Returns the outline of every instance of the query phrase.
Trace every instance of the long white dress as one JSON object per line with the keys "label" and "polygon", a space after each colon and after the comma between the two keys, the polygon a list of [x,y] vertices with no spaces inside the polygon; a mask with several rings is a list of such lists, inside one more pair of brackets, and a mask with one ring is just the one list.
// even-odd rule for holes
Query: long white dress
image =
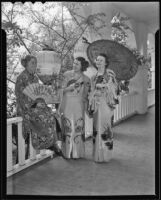
{"label": "long white dress", "polygon": [[73,91],[68,92],[64,93],[63,99],[60,108],[59,112],[62,114],[62,118],[63,138],[62,150],[65,157],[68,158],[80,158],[85,156],[85,143],[84,145],[85,139],[85,119],[84,121],[85,113],[85,101],[87,100],[87,96],[88,90],[90,86],[90,80],[86,76],[82,74],[82,76],[77,79],[75,77],[73,69],[72,71],[69,71],[64,74],[65,78],[64,81],[63,88],[66,88],[71,83],[75,82],[79,83],[79,87],[78,87]]}
{"label": "long white dress", "polygon": [[[93,120],[92,116],[91,119],[85,112],[85,137],[88,138],[88,137],[93,135]],[[95,74],[96,76],[97,71],[95,67],[91,66],[90,65],[84,73],[87,77],[91,79]]]}
{"label": "long white dress", "polygon": [[96,76],[92,77],[91,81],[92,89],[89,99],[90,101],[89,105],[90,109],[94,111],[94,117],[93,144],[93,153],[94,161],[99,162],[107,162],[112,158],[113,142],[113,134],[111,126],[111,123],[114,112],[115,105],[118,103],[117,92],[118,86],[115,77],[115,73],[111,70],[108,69],[104,75],[102,77],[102,81],[98,83],[103,84],[102,88],[97,88],[98,80],[99,79],[96,74]]}

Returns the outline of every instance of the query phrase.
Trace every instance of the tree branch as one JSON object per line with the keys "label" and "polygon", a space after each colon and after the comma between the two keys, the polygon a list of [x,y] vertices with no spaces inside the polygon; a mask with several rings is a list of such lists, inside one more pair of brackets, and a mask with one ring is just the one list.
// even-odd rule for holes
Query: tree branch
{"label": "tree branch", "polygon": [[11,80],[12,76],[14,73],[18,65],[19,61],[18,61],[13,70],[11,76],[10,74],[10,78]]}
{"label": "tree branch", "polygon": [[62,59],[66,58],[65,57],[71,50],[82,36],[87,28],[88,26],[87,24],[85,28],[80,35],[74,43],[68,50],[66,54],[64,55]]}
{"label": "tree branch", "polygon": [[64,23],[63,10],[63,3],[62,5],[62,27],[63,37],[63,39],[65,34]]}
{"label": "tree branch", "polygon": [[73,17],[77,24],[82,30],[83,32],[83,29],[78,21],[71,11],[69,11],[72,17]]}
{"label": "tree branch", "polygon": [[14,84],[16,84],[16,83],[8,78],[6,79]]}
{"label": "tree branch", "polygon": [[17,32],[16,30],[15,32],[16,34],[26,49],[29,53],[30,55],[31,53],[30,51],[24,42],[21,37]]}
{"label": "tree branch", "polygon": [[13,16],[13,12],[14,4],[12,5],[11,14],[11,22],[12,24]]}
{"label": "tree branch", "polygon": [[65,40],[67,39],[64,37],[55,30],[49,26],[47,25],[38,18],[35,14],[31,8],[32,15],[33,14],[34,15],[40,24],[44,25],[44,26],[49,28],[62,38]]}
{"label": "tree branch", "polygon": [[11,22],[7,14],[2,10],[3,14],[6,16],[9,21],[10,22]]}
{"label": "tree branch", "polygon": [[30,39],[23,36],[23,39],[27,40],[37,45],[38,45],[43,48],[44,46],[34,41],[30,40]]}

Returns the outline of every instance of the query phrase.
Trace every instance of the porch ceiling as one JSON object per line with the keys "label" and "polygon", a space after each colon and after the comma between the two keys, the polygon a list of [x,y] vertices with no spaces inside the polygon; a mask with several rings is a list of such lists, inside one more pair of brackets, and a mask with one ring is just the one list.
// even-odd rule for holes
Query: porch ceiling
{"label": "porch ceiling", "polygon": [[159,28],[159,2],[112,2],[113,6],[123,12],[131,18],[132,18],[136,21],[138,21],[146,23],[148,26],[149,32],[155,33]]}

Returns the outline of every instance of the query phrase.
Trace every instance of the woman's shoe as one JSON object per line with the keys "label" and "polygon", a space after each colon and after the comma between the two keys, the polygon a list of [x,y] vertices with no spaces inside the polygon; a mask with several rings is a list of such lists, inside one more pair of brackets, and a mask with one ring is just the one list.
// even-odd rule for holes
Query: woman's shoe
{"label": "woman's shoe", "polygon": [[65,160],[65,158],[62,151],[60,151],[62,150],[57,147],[53,145],[54,146],[49,147],[48,149],[55,152],[56,155],[59,156],[63,157]]}

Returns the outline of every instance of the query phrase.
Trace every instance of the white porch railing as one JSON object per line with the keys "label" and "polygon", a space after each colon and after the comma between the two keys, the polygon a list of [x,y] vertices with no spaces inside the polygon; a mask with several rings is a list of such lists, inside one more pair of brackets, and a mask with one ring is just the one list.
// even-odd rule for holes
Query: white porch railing
{"label": "white porch railing", "polygon": [[116,109],[114,111],[114,124],[116,124],[120,122],[120,121],[125,119],[135,114],[136,114],[136,112],[137,92],[133,92],[131,93],[122,95],[119,100],[119,104],[116,105]]}
{"label": "white porch railing", "polygon": [[[121,95],[119,99],[119,104],[117,104],[116,109],[114,111],[114,125],[115,125],[120,122],[120,121],[125,119],[135,114],[136,114],[136,109],[137,109],[136,105],[137,99],[137,92],[132,92],[132,93]],[[93,119],[90,118],[85,115],[85,119],[86,123],[85,124],[85,128],[86,138],[91,137],[93,133],[92,134],[93,128]]]}
{"label": "white porch railing", "polygon": [[[7,177],[8,177],[42,160],[50,156],[52,156],[52,154],[50,150],[42,150],[37,154],[35,150],[33,148],[31,142],[31,137],[30,139],[30,143],[29,147],[30,151],[29,159],[25,160],[25,142],[23,137],[22,136],[22,117],[18,117],[16,118],[7,119]],[[135,114],[136,114],[136,110],[137,106],[136,107],[137,99],[137,92],[132,92],[134,93],[126,94],[120,97],[120,101],[116,108],[114,112],[114,125],[118,123],[122,120],[127,118]],[[13,161],[12,142],[12,124],[17,122],[18,126],[18,164],[13,165]],[[148,98],[152,100],[152,97],[153,96],[155,91],[149,91],[149,96]],[[152,101],[151,100],[151,105],[152,103]]]}
{"label": "white porch railing", "polygon": [[[15,118],[7,119],[7,177],[8,177],[36,163],[50,156],[52,156],[52,152],[49,150],[42,150],[37,153],[33,148],[31,143],[31,139],[30,137],[29,152],[29,157],[26,161],[25,158],[25,149],[26,149],[25,145],[25,141],[22,135],[22,119],[21,117],[17,117]],[[15,123],[18,125],[18,162],[17,164],[13,164],[13,157],[12,138],[12,124]]]}

